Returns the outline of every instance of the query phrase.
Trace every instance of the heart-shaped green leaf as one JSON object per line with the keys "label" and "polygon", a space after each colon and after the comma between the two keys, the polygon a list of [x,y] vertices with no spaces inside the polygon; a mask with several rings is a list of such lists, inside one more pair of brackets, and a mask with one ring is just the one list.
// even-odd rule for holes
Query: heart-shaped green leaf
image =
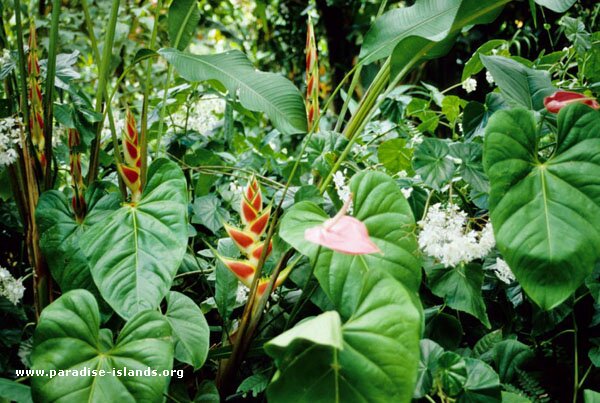
{"label": "heart-shaped green leaf", "polygon": [[116,193],[108,194],[99,186],[93,186],[86,193],[87,214],[81,223],[77,221],[72,211],[71,204],[63,193],[53,190],[43,193],[40,197],[36,211],[36,218],[40,232],[40,247],[45,257],[54,280],[59,284],[61,291],[66,292],[73,289],[86,289],[93,292],[98,292],[92,279],[87,259],[79,245],[79,239],[88,228],[104,218],[120,206],[120,196]]}
{"label": "heart-shaped green leaf", "polygon": [[365,223],[371,239],[381,249],[382,253],[355,256],[339,253],[306,241],[304,235],[306,229],[319,225],[329,218],[321,208],[310,202],[301,202],[292,207],[283,218],[280,230],[280,237],[313,261],[319,251],[315,274],[322,288],[332,301],[343,318],[348,318],[355,309],[362,282],[362,276],[369,268],[387,271],[410,290],[416,292],[420,283],[420,262],[418,246],[414,235],[415,224],[412,212],[398,185],[387,175],[377,172],[363,172],[354,176],[349,184],[354,197],[353,216]]}
{"label": "heart-shaped green leaf", "polygon": [[187,198],[186,181],[182,171],[176,164],[165,159],[159,159],[152,164],[148,173],[148,179],[141,201],[134,205],[125,202],[122,207],[90,227],[80,239],[80,246],[89,259],[93,278],[102,296],[120,316],[126,319],[143,310],[156,308],[169,290],[175,274],[184,256],[187,244]]}
{"label": "heart-shaped green leaf", "polygon": [[[294,402],[324,401],[329,402],[399,402],[410,401],[416,381],[421,321],[421,310],[413,302],[412,293],[391,277],[381,271],[373,270],[365,273],[365,280],[359,294],[357,307],[348,321],[341,328],[339,316],[334,312],[328,312],[299,325],[269,342],[265,347],[266,352],[275,359],[279,370],[268,390],[269,402],[289,402],[292,395]],[[343,341],[340,347],[340,332]]]}
{"label": "heart-shaped green leaf", "polygon": [[[173,360],[173,350],[170,325],[158,311],[144,311],[136,315],[125,325],[114,344],[110,330],[99,328],[100,318],[97,304],[92,294],[84,290],[74,290],[63,295],[43,311],[34,335],[34,345],[31,357],[33,370],[43,370],[49,375],[53,374],[59,376],[33,376],[32,381],[32,390],[35,401],[80,402],[105,402],[109,401],[130,402],[144,401],[151,402],[164,402],[163,394],[169,383]],[[77,375],[70,373],[58,371],[77,371]],[[163,374],[166,369],[170,375]]]}
{"label": "heart-shaped green leaf", "polygon": [[174,342],[175,354],[175,358],[180,361],[191,365],[196,369],[200,368],[204,363],[208,353],[210,334],[209,328],[206,320],[202,312],[193,300],[183,294],[172,291],[167,294],[167,310],[165,314],[166,318],[171,326]]}
{"label": "heart-shaped green leaf", "polygon": [[538,129],[533,112],[522,110],[500,111],[493,116],[488,126],[484,146],[484,166],[491,183],[490,201],[491,217],[498,247],[526,293],[544,309],[550,309],[558,305],[572,294],[592,271],[595,263],[600,257],[600,156],[600,113],[585,105],[575,104],[564,108],[558,115],[558,132],[556,148],[550,158],[544,159],[538,154]]}
{"label": "heart-shaped green leaf", "polygon": [[425,183],[439,191],[443,185],[449,181],[452,177],[456,168],[451,158],[449,146],[446,142],[435,138],[426,138],[417,148],[414,154],[413,165],[414,170],[420,175]]}

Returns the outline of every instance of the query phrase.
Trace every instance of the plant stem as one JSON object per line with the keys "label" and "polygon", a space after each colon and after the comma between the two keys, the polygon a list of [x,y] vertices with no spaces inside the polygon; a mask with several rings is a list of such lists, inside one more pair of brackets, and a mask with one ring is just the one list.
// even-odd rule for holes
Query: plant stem
{"label": "plant stem", "polygon": [[314,273],[318,260],[319,255],[321,251],[321,245],[319,245],[316,252],[315,256],[314,261],[311,265],[311,269],[304,285],[302,288],[302,293],[296,302],[285,325],[284,330],[288,329],[295,317],[300,310],[303,305],[301,302],[304,298],[305,301],[305,293],[308,298],[310,297],[307,292],[308,287],[311,279]]}
{"label": "plant stem", "polygon": [[[103,101],[107,83],[110,64],[112,57],[112,51],[120,2],[119,0],[113,0],[103,50],[103,54],[99,70],[99,76],[97,85],[95,111],[101,113],[103,109]],[[92,148],[90,158],[89,170],[87,180],[89,186],[97,179],[99,164],[99,154],[101,143],[101,133],[104,121],[104,115],[97,127],[96,136],[92,143]],[[115,149],[115,154],[119,151]]]}
{"label": "plant stem", "polygon": [[53,106],[57,51],[59,22],[61,2],[60,0],[53,0],[52,4],[51,23],[47,64],[46,87],[44,97],[44,130],[45,142],[46,170],[44,176],[44,187],[46,190],[52,188],[52,176],[51,172],[52,166],[52,140],[53,118]]}
{"label": "plant stem", "polygon": [[[141,162],[140,175],[142,187],[143,187],[146,181],[148,148],[147,131],[148,133],[148,113],[150,90],[152,75],[152,67],[154,59],[150,58],[147,62],[145,76],[144,95],[142,108],[141,121],[140,140]],[[158,0],[155,13],[152,33],[150,43],[150,49],[153,50],[156,44],[157,33],[158,29],[158,21],[163,4],[163,0]]]}
{"label": "plant stem", "polygon": [[579,378],[578,355],[578,329],[576,321],[574,310],[571,314],[573,323],[573,332],[574,354],[574,376],[573,399],[573,403],[576,403],[577,401],[579,386]]}
{"label": "plant stem", "polygon": [[14,0],[15,4],[15,12],[17,35],[17,45],[19,57],[18,63],[20,84],[21,88],[20,92],[21,104],[21,110],[27,130],[28,138],[31,138],[31,130],[29,116],[29,109],[27,95],[27,73],[25,61],[25,57],[23,35],[21,16],[21,5],[20,0]]}

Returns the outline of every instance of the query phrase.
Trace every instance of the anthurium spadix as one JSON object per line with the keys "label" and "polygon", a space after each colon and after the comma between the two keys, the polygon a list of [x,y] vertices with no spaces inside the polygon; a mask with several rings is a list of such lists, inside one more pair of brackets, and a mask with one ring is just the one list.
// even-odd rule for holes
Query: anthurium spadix
{"label": "anthurium spadix", "polygon": [[127,121],[122,140],[123,144],[124,163],[118,164],[118,169],[124,182],[131,192],[131,202],[137,202],[141,199],[142,189],[140,173],[141,167],[141,153],[138,138],[138,133],[135,120],[133,114],[127,109]]}
{"label": "anthurium spadix", "polygon": [[[240,210],[243,228],[237,228],[227,224],[223,225],[229,236],[244,255],[244,259],[232,259],[216,254],[222,263],[247,287],[251,287],[254,280],[257,267],[265,246],[262,237],[266,229],[270,216],[270,207],[263,208],[263,202],[261,190],[256,178],[252,178],[245,190],[241,202]],[[270,278],[263,278],[259,280],[257,293],[258,297],[263,295],[270,281]],[[291,269],[291,267],[280,273],[274,284],[274,288],[282,284]],[[270,254],[273,248],[270,240],[265,253],[267,258]]]}

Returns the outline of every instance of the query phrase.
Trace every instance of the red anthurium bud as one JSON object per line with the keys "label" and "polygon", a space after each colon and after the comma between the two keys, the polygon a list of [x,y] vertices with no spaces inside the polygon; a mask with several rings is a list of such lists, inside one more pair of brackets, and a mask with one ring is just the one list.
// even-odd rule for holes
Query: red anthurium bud
{"label": "red anthurium bud", "polygon": [[553,113],[557,113],[564,107],[572,103],[583,103],[595,109],[600,109],[600,105],[595,98],[585,96],[585,95],[576,92],[560,90],[553,94],[554,95],[549,96],[544,99],[544,105],[549,112]]}
{"label": "red anthurium bud", "polygon": [[256,240],[254,234],[240,230],[226,224],[224,226],[228,234],[241,251],[247,254],[250,249],[249,248],[254,244]]}
{"label": "red anthurium bud", "polygon": [[261,236],[264,232],[267,226],[270,215],[270,208],[264,210],[264,212],[248,225],[248,229],[257,236]]}

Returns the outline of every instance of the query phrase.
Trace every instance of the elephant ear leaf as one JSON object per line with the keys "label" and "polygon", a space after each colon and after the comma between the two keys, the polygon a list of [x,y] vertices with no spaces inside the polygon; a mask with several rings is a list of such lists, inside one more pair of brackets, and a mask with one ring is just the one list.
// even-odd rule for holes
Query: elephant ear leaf
{"label": "elephant ear leaf", "polygon": [[498,112],[491,119],[487,129],[484,150],[484,167],[490,179],[490,212],[498,247],[525,291],[541,308],[550,309],[557,306],[572,294],[592,271],[595,263],[600,257],[600,158],[600,113],[583,104],[575,104],[563,108],[558,116],[558,131],[556,148],[550,157],[544,158],[538,150],[538,130],[533,112],[520,109]]}
{"label": "elephant ear leaf", "polygon": [[93,278],[102,296],[119,315],[127,320],[138,312],[148,309],[156,309],[169,290],[173,279],[185,253],[187,245],[187,192],[186,181],[182,171],[175,163],[165,159],[157,159],[151,166],[148,173],[148,179],[141,201],[136,204],[124,203],[120,208],[93,225],[80,239],[80,246],[88,258]]}
{"label": "elephant ear leaf", "polygon": [[79,246],[79,239],[87,229],[119,207],[120,201],[119,195],[115,193],[106,194],[106,192],[101,184],[97,184],[87,190],[85,197],[88,208],[87,214],[81,222],[77,221],[70,205],[71,203],[63,193],[55,190],[44,192],[40,197],[36,211],[36,219],[40,232],[40,246],[48,264],[52,276],[63,292],[75,289],[85,289],[97,293],[96,287],[93,282],[86,257]]}
{"label": "elephant ear leaf", "polygon": [[61,376],[33,376],[32,381],[32,392],[34,401],[60,401],[105,402],[109,401],[130,402],[142,401],[149,402],[162,402],[164,393],[169,383],[169,376],[162,376],[164,371],[173,369],[173,345],[171,339],[171,329],[166,319],[157,311],[142,311],[127,322],[114,343],[109,329],[100,329],[100,316],[95,298],[87,290],[75,290],[64,294],[43,311],[34,334],[34,344],[31,356],[32,369]]}

